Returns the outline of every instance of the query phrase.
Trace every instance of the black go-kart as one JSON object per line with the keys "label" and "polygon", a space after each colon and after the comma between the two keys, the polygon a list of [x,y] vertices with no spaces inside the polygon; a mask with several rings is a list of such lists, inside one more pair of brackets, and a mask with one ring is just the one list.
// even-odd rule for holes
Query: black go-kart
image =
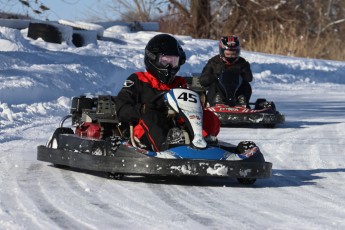
{"label": "black go-kart", "polygon": [[[272,163],[266,162],[263,155],[258,146],[251,141],[242,141],[237,146],[219,141],[211,144],[206,142],[202,134],[202,118],[203,114],[199,94],[189,89],[174,89],[164,93],[164,98],[169,107],[169,112],[173,119],[184,118],[186,124],[181,129],[185,138],[183,144],[173,145],[163,152],[155,152],[151,148],[142,146],[135,139],[133,135],[133,126],[129,125],[129,132],[124,129],[116,114],[115,96],[99,96],[94,98],[76,97],[72,99],[71,113],[61,120],[60,125],[46,144],[37,147],[37,160],[49,162],[55,165],[64,166],[107,173],[111,178],[120,179],[127,175],[150,175],[167,176],[224,177],[236,178],[242,184],[253,184],[258,179],[271,177],[272,171]],[[64,127],[65,121],[72,119],[72,128]]]}

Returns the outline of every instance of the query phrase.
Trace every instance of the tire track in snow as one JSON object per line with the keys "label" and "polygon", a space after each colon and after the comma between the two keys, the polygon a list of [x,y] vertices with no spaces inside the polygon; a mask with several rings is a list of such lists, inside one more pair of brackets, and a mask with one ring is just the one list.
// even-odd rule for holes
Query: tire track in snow
{"label": "tire track in snow", "polygon": [[[0,144],[1,148],[0,169],[0,211],[2,211],[1,217],[1,221],[0,226],[10,229],[20,229],[25,226],[29,228],[35,229],[39,229],[40,225],[36,219],[32,214],[32,210],[36,207],[32,204],[31,200],[26,198],[26,194],[18,187],[18,178],[26,178],[27,174],[22,171],[24,168],[25,172],[27,167],[23,164],[21,153],[20,151],[22,146],[26,145],[21,140],[18,145],[14,149],[11,143]],[[19,150],[18,152],[17,147]]]}
{"label": "tire track in snow", "polygon": [[[64,190],[70,194],[72,203],[74,202],[83,205],[83,213],[88,216],[92,216],[92,219],[89,218],[88,223],[98,227],[103,226],[109,228],[122,229],[129,225],[134,228],[138,229],[146,225],[151,229],[155,228],[159,229],[164,228],[164,223],[152,223],[152,213],[157,211],[154,205],[149,206],[145,200],[146,189],[140,192],[146,184],[139,186],[133,185],[129,182],[118,180],[111,180],[93,173],[75,169],[57,169],[61,178],[59,183],[63,185]],[[72,209],[74,205],[72,204],[66,209]]]}
{"label": "tire track in snow", "polygon": [[[179,192],[181,197],[185,196],[185,199],[188,200],[193,198],[197,205],[201,205],[197,209],[203,208],[210,216],[214,216],[214,222],[218,225],[223,226],[236,227],[239,223],[237,217],[239,213],[243,213],[248,212],[248,210],[252,209],[252,205],[248,206],[248,204],[238,200],[237,197],[239,195],[238,190],[245,189],[250,189],[252,188],[246,185],[243,189],[241,185],[238,185],[237,181],[233,181],[233,183],[225,185],[221,187],[215,187],[209,186],[201,187],[191,186],[188,190],[184,189],[183,190],[188,193],[184,194],[183,195],[183,191]],[[246,227],[251,228],[255,228],[248,222]],[[235,205],[236,210],[232,209]]]}
{"label": "tire track in snow", "polygon": [[[184,186],[180,185],[160,185],[159,187],[155,186],[153,190],[160,198],[168,206],[177,212],[181,214],[193,222],[194,227],[196,222],[201,227],[209,229],[212,228],[216,229],[229,228],[235,228],[241,226],[247,229],[251,229],[261,227],[257,224],[250,221],[246,222],[243,222],[243,218],[238,218],[241,216],[256,216],[256,218],[269,218],[267,222],[271,221],[274,223],[281,220],[279,216],[272,216],[271,214],[264,211],[267,202],[266,195],[267,188],[251,187],[238,185],[237,182],[225,183],[231,187],[220,187],[219,182],[215,182],[216,186],[212,186],[213,182],[200,185],[195,186],[194,182],[190,180],[190,183]],[[261,201],[257,203],[253,202],[253,197],[257,197]],[[249,202],[243,202],[246,196],[248,201]]]}
{"label": "tire track in snow", "polygon": [[[271,214],[264,211],[267,204],[266,194],[267,188],[260,185],[245,186],[240,185],[235,181],[232,183],[228,183],[224,182],[225,185],[221,187],[208,186],[192,186],[185,188],[178,187],[178,191],[173,194],[178,196],[175,198],[185,202],[194,204],[196,210],[204,210],[204,213],[212,217],[214,223],[213,227],[217,229],[226,227],[229,228],[236,228],[240,225],[246,229],[260,229],[260,224],[251,222],[252,221],[245,222],[238,216],[255,216],[258,218],[267,219],[267,223],[271,222],[275,223],[280,221],[280,216],[272,216]],[[257,201],[253,202],[253,197],[256,197]]]}
{"label": "tire track in snow", "polygon": [[93,216],[97,221],[102,220],[102,224],[109,226],[113,226],[113,228],[117,229],[126,227],[119,221],[125,218],[121,210],[113,208],[111,202],[103,202],[100,198],[99,194],[102,189],[102,185],[107,182],[105,178],[95,178],[91,175],[73,175],[78,173],[70,171],[62,171],[62,178],[65,182],[67,187],[69,187],[69,195],[73,196],[73,200],[78,200],[78,203],[85,204],[86,207],[84,211],[90,216]]}
{"label": "tire track in snow", "polygon": [[[330,190],[325,187],[331,186],[335,188],[342,186],[340,181],[344,181],[345,168],[341,154],[344,148],[344,141],[342,134],[345,127],[342,123],[311,122],[302,127],[284,129],[262,130],[251,130],[250,136],[262,149],[267,160],[273,162],[273,177],[264,182],[269,187],[275,188],[269,192],[272,197],[280,197],[281,202],[278,204],[272,204],[265,209],[271,210],[270,219],[267,218],[269,224],[271,219],[282,218],[285,222],[280,226],[289,225],[292,223],[298,223],[299,219],[308,220],[315,218],[315,213],[320,214],[325,220],[322,226],[328,226],[333,223],[336,227],[344,226],[342,220],[345,215],[344,211],[345,209],[344,205],[336,201],[345,199],[343,192],[336,189]],[[231,130],[229,134],[232,132],[237,133],[236,138],[240,138],[248,135],[248,130],[236,129],[235,131]],[[329,172],[334,172],[331,178],[322,178],[323,171],[329,176]],[[317,226],[312,221],[307,221],[308,225],[312,228],[321,228]],[[292,215],[288,210],[299,210]],[[332,210],[331,214],[325,213],[325,210]],[[300,206],[300,210],[295,208]],[[276,215],[272,210],[276,210]],[[322,148],[319,147],[322,142]],[[279,135],[279,139],[275,138]]]}
{"label": "tire track in snow", "polygon": [[158,185],[151,185],[150,188],[153,193],[163,201],[166,205],[170,207],[178,213],[182,214],[183,216],[187,217],[194,222],[199,224],[201,226],[206,227],[210,227],[215,225],[214,220],[209,216],[202,213],[197,213],[192,207],[195,205],[187,198],[191,196],[184,197],[186,196],[180,196],[180,191],[177,185],[162,185],[156,184]]}
{"label": "tire track in snow", "polygon": [[[339,129],[339,124],[326,124],[322,126],[315,126],[307,127],[294,133],[293,137],[288,134],[282,134],[281,139],[289,138],[289,144],[282,143],[278,148],[285,149],[285,153],[291,155],[290,159],[284,156],[285,162],[282,161],[277,164],[283,166],[283,169],[273,169],[272,186],[286,190],[281,196],[281,199],[286,201],[281,203],[287,206],[279,210],[279,214],[284,210],[295,209],[296,206],[300,206],[301,208],[295,215],[299,216],[303,219],[311,219],[317,213],[323,213],[324,223],[324,227],[333,221],[337,227],[345,225],[341,222],[345,215],[344,208],[344,204],[338,203],[337,200],[343,200],[344,194],[336,189],[332,190],[324,188],[329,186],[340,187],[335,185],[344,180],[345,167],[335,167],[334,163],[338,157],[338,162],[342,162],[340,156],[336,153],[342,152],[342,144],[337,144],[342,143],[341,132]],[[334,172],[332,178],[322,178],[323,171],[324,173]],[[289,217],[288,213],[284,219],[295,221],[299,221],[294,217]],[[331,215],[324,212],[325,208],[333,210]],[[319,140],[322,140],[322,148],[319,148]],[[278,167],[273,159],[274,168]],[[326,159],[332,159],[331,163]],[[302,207],[308,206],[308,210]],[[277,160],[281,156],[276,156]],[[299,165],[296,170],[295,165]]]}
{"label": "tire track in snow", "polygon": [[[41,181],[46,181],[50,179],[43,175],[42,164],[35,163],[30,165],[26,172],[25,171],[26,176],[17,178],[17,183],[19,187],[29,199],[33,201],[38,211],[49,219],[55,224],[52,225],[64,229],[89,229],[91,228],[81,221],[79,221],[74,218],[70,217],[69,213],[59,208],[58,204],[52,203],[47,196],[48,194],[42,191]],[[49,227],[53,223],[47,223]]]}
{"label": "tire track in snow", "polygon": [[[175,204],[171,206],[179,212],[183,211],[185,215],[187,212],[191,220],[195,221],[205,227],[210,228],[216,228],[227,225],[228,221],[234,221],[234,218],[228,216],[228,212],[225,212],[226,207],[217,199],[215,197],[219,198],[219,196],[214,197],[205,195],[206,191],[212,191],[207,187],[194,185],[192,181],[189,185],[185,186],[177,185],[169,185],[169,187],[165,186],[164,193],[160,195],[163,195],[165,203]],[[222,189],[221,187],[218,189]]]}
{"label": "tire track in snow", "polygon": [[[18,188],[16,186],[16,181],[9,177],[8,181],[1,182],[0,195],[0,214],[1,218],[0,222],[0,226],[5,229],[23,229],[25,225],[28,228],[35,229],[39,229],[40,226],[38,222],[28,214],[32,210],[28,207],[30,206],[29,202],[25,199],[25,194],[20,193]],[[10,192],[2,188],[12,188]],[[19,223],[18,220],[22,220]]]}
{"label": "tire track in snow", "polygon": [[[274,176],[272,179],[272,187],[278,187],[273,191],[271,191],[271,196],[275,197],[279,197],[279,204],[271,206],[267,209],[272,210],[276,210],[278,217],[282,218],[286,224],[295,222],[298,223],[299,219],[310,220],[314,218],[316,214],[322,216],[324,222],[322,226],[328,226],[333,222],[338,222],[337,227],[344,226],[343,219],[345,215],[344,204],[337,202],[340,191],[336,191],[336,189],[330,193],[324,193],[327,189],[322,185],[322,181],[318,182],[316,181],[325,179],[315,177],[311,181],[309,174],[306,175],[303,171],[301,172],[292,171],[279,176],[280,177]],[[332,214],[328,214],[326,210],[332,210]],[[295,210],[292,216],[289,210]],[[315,228],[320,228],[320,226],[312,226]],[[308,224],[313,225],[312,220]],[[296,207],[300,207],[297,210]],[[320,220],[317,222],[320,224]]]}

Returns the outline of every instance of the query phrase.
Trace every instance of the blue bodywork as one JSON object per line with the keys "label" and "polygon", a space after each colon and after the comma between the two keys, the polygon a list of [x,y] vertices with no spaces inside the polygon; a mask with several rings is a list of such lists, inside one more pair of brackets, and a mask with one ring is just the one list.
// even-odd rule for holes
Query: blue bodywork
{"label": "blue bodywork", "polygon": [[[163,158],[186,159],[190,159],[197,160],[195,159],[212,160],[226,160],[231,156],[236,156],[237,160],[247,159],[249,157],[243,154],[233,153],[221,148],[217,147],[210,146],[205,149],[199,149],[191,147],[192,146],[182,145],[184,146],[180,146],[174,147],[162,152],[157,152],[149,151],[145,153],[146,155],[154,157]],[[165,157],[168,156],[170,157]]]}

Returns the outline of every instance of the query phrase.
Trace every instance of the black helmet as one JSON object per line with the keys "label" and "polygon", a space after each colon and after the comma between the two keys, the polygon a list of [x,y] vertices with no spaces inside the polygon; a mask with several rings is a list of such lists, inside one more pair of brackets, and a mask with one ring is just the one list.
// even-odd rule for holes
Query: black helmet
{"label": "black helmet", "polygon": [[[219,52],[220,56],[230,62],[234,62],[239,57],[241,48],[240,46],[240,42],[238,37],[234,35],[230,35],[232,36],[223,36],[220,38],[219,47]],[[235,51],[236,53],[236,57],[225,57],[224,51],[226,50]]]}
{"label": "black helmet", "polygon": [[160,34],[153,37],[148,43],[145,48],[145,55],[144,60],[147,71],[159,80],[165,84],[169,84],[174,80],[175,76],[179,70],[181,65],[185,64],[186,57],[185,53],[182,48],[178,42],[173,36],[166,34]]}

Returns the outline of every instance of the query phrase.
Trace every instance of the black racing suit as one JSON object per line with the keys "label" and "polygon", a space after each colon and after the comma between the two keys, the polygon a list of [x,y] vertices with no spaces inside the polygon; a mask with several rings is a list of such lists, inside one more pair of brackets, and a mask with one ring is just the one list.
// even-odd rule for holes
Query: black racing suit
{"label": "black racing suit", "polygon": [[[125,82],[123,87],[116,98],[116,105],[117,115],[121,123],[131,123],[136,126],[135,131],[139,136],[141,142],[147,146],[151,146],[154,151],[162,151],[166,149],[166,139],[168,131],[174,126],[173,121],[167,118],[167,109],[163,97],[158,97],[171,88],[186,87],[186,81],[181,77],[175,77],[174,81],[170,84],[166,85],[157,80],[156,78],[147,72],[138,72],[129,76]],[[158,99],[153,101],[156,97]]]}
{"label": "black racing suit", "polygon": [[217,103],[216,102],[217,94],[220,95],[225,103],[236,103],[236,99],[241,95],[245,97],[247,105],[248,105],[252,92],[252,89],[249,83],[253,80],[253,76],[251,70],[250,65],[244,58],[240,57],[233,63],[227,63],[221,59],[220,55],[216,55],[210,59],[204,68],[200,77],[200,81],[201,85],[207,89],[207,100],[211,106]]}

